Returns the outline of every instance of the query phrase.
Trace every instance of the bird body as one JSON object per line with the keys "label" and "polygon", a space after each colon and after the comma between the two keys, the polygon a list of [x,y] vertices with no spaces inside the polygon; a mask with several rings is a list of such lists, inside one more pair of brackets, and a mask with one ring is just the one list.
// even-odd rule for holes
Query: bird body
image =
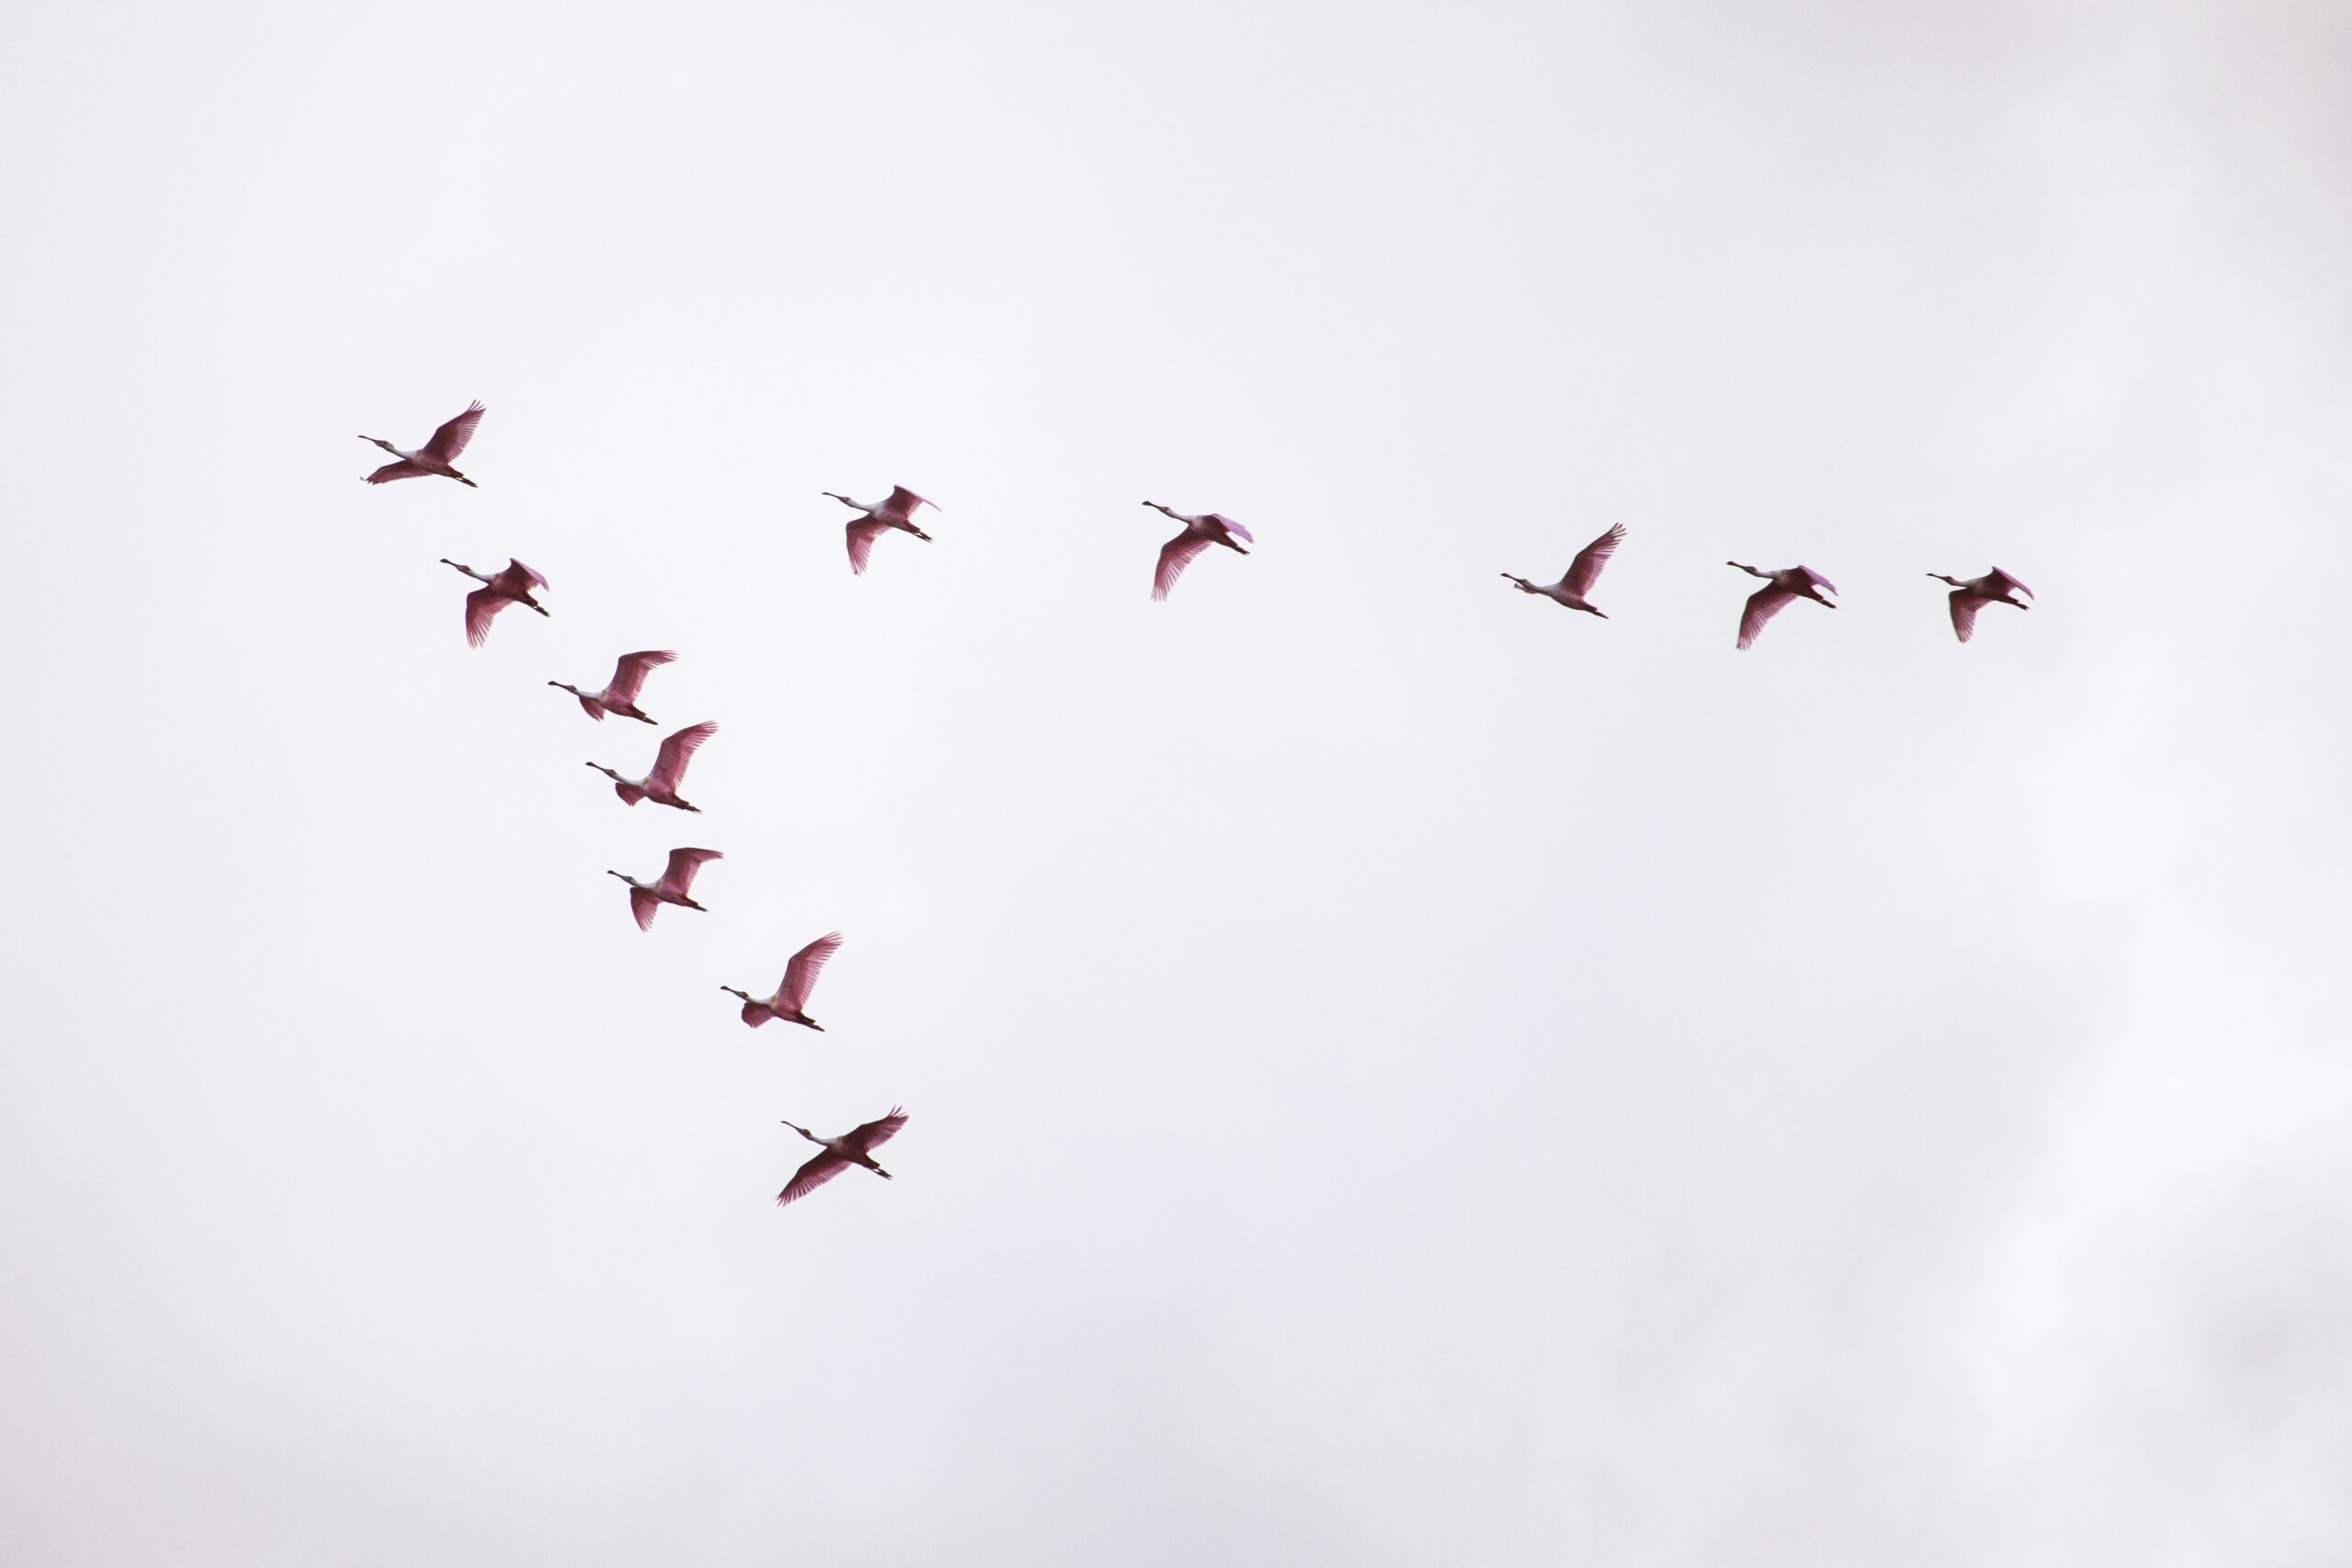
{"label": "bird body", "polygon": [[719,988],[743,999],[741,1016],[746,1025],[757,1028],[773,1019],[797,1023],[822,1032],[822,1026],[805,1013],[805,1006],[820,971],[844,942],[841,932],[834,931],[811,942],[794,954],[775,994],[763,998],[755,998],[746,992],[725,985]]}
{"label": "bird body", "polygon": [[441,562],[486,585],[468,594],[466,601],[465,627],[469,645],[480,647],[486,638],[492,620],[509,603],[525,604],[545,616],[549,614],[532,595],[532,590],[548,588],[548,580],[517,559],[510,559],[509,566],[494,575],[481,574],[466,566],[441,557]]}
{"label": "bird body", "polygon": [[466,411],[441,424],[424,446],[413,451],[396,447],[385,439],[363,435],[359,437],[393,454],[400,460],[387,464],[365,477],[365,482],[379,484],[410,478],[436,475],[452,479],[471,488],[480,488],[453,466],[456,459],[465,450],[485,410],[477,400]]}
{"label": "bird body", "polygon": [[642,799],[695,813],[700,809],[680,797],[676,793],[690,758],[717,729],[715,722],[707,721],[673,733],[662,742],[654,766],[643,779],[630,779],[604,765],[591,761],[585,764],[614,780],[616,793],[625,803],[633,806]]}
{"label": "bird body", "polygon": [[886,1117],[860,1125],[836,1138],[820,1139],[808,1130],[787,1122],[782,1122],[807,1139],[820,1145],[820,1153],[803,1163],[778,1195],[775,1202],[781,1207],[807,1195],[854,1165],[862,1166],[888,1180],[892,1175],[873,1160],[871,1151],[895,1135],[908,1119],[901,1109],[895,1106]]}
{"label": "bird body", "polygon": [[600,692],[585,692],[566,682],[551,681],[548,684],[571,693],[590,717],[601,722],[607,713],[652,724],[657,722],[636,707],[635,698],[650,671],[677,659],[673,651],[650,650],[621,655],[608,685]]}
{"label": "bird body", "polygon": [[1802,596],[1833,609],[1838,606],[1822,591],[1834,593],[1838,591],[1824,576],[1802,565],[1770,572],[1735,561],[1725,563],[1767,581],[1767,585],[1751,595],[1747,602],[1740,625],[1737,648],[1748,649],[1765,625],[1790,603]]}
{"label": "bird body", "polygon": [[1241,524],[1220,513],[1182,514],[1160,503],[1146,501],[1143,504],[1185,525],[1182,533],[1167,542],[1159,552],[1154,576],[1152,597],[1155,601],[1165,600],[1186,569],[1198,556],[1212,546],[1222,545],[1246,556],[1250,553],[1237,539],[1254,542],[1254,536]]}
{"label": "bird body", "polygon": [[2021,594],[2030,600],[2033,592],[2012,575],[1996,566],[1987,575],[1971,580],[1962,580],[1939,573],[1926,574],[1954,586],[1949,596],[1951,617],[1959,641],[1964,644],[1972,638],[1977,610],[1988,604],[2003,604],[2024,610],[2031,608],[2016,595]]}
{"label": "bird body", "polygon": [[847,548],[854,574],[864,574],[875,541],[885,530],[897,529],[930,543],[932,537],[910,521],[913,512],[921,506],[936,504],[899,485],[881,502],[867,503],[836,492],[821,492],[865,514],[846,525]]}
{"label": "bird body", "polygon": [[1579,552],[1559,581],[1542,586],[1510,573],[1500,574],[1524,592],[1546,597],[1566,608],[1586,612],[1606,619],[1607,615],[1586,599],[1608,560],[1626,534],[1622,523],[1613,525]]}
{"label": "bird body", "polygon": [[698,868],[706,862],[724,857],[718,851],[687,847],[671,851],[663,874],[654,883],[643,883],[616,871],[607,872],[628,885],[631,911],[640,930],[649,930],[660,907],[665,903],[702,911],[706,908],[688,895]]}

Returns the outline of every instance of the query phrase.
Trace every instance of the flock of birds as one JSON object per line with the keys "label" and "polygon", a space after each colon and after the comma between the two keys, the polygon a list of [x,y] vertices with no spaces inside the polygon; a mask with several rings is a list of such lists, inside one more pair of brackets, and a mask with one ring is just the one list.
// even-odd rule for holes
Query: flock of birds
{"label": "flock of birds", "polygon": [[[855,1165],[889,1179],[872,1152],[900,1131],[908,1117],[896,1106],[886,1115],[828,1139],[787,1121],[782,1123],[820,1148],[793,1174],[775,1200],[788,1205]],[[753,1028],[776,1020],[822,1031],[806,1010],[816,980],[844,940],[834,931],[794,953],[775,992],[761,998],[733,986],[719,988],[741,999],[741,1018]],[[1164,601],[1191,563],[1215,546],[1247,556],[1254,537],[1243,525],[1220,513],[1184,514],[1152,501],[1145,503],[1183,525],[1159,551],[1150,597]],[[436,475],[478,489],[456,466],[486,412],[479,400],[438,427],[423,447],[408,451],[379,437],[360,436],[396,458],[365,477],[369,484]],[[667,735],[644,777],[632,779],[600,762],[585,764],[613,780],[616,794],[628,806],[646,801],[688,812],[700,811],[679,794],[689,761],[718,726],[704,721]],[[1736,647],[1747,650],[1772,617],[1801,598],[1835,609],[1835,584],[1804,564],[1770,571],[1732,560],[1727,563],[1765,583],[1746,600]],[[546,578],[516,558],[489,575],[442,557],[444,563],[482,584],[466,596],[464,623],[469,644],[481,646],[498,613],[514,604],[548,615],[534,594],[548,586]],[[846,526],[847,553],[854,575],[866,571],[876,540],[894,530],[927,542],[933,538],[911,520],[918,508],[936,505],[902,486],[876,502],[864,502],[836,492],[820,492],[858,513]],[[607,715],[656,724],[636,703],[650,672],[676,660],[673,650],[645,650],[621,655],[606,685],[594,692],[553,680],[548,684],[571,694],[587,716],[600,723]],[[703,847],[673,848],[660,876],[650,883],[609,870],[628,886],[629,908],[639,930],[649,930],[663,904],[704,911],[690,891],[698,869],[721,852]],[[1557,581],[1543,585],[1509,572],[1500,574],[1521,591],[1606,619],[1589,596],[1627,531],[1618,523],[1583,548]],[[2022,581],[1998,567],[1973,580],[1928,573],[1948,584],[1951,621],[1961,643],[1971,640],[1978,611],[1993,603],[2026,609],[2032,593]]]}
{"label": "flock of birds", "polygon": [[[1770,572],[1735,560],[1725,563],[1766,582],[1745,602],[1736,646],[1742,651],[1750,648],[1766,625],[1786,606],[1803,597],[1835,610],[1836,586],[1820,573],[1803,564]],[[1564,607],[1608,618],[1588,597],[1606,564],[1626,535],[1623,524],[1615,525],[1578,553],[1558,581],[1542,585],[1508,572],[1500,574],[1524,592],[1548,598]],[[1977,612],[1987,604],[2002,604],[2026,610],[2032,592],[2021,581],[1998,567],[1980,578],[1965,580],[1940,573],[1926,574],[1953,586],[1949,600],[1951,621],[1959,640],[1965,644],[1973,637]]]}

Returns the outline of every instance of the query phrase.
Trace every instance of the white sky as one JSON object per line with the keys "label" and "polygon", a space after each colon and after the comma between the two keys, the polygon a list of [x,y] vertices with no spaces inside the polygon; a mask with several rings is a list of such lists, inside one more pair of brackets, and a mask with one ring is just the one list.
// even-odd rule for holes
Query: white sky
{"label": "white sky", "polygon": [[[2329,5],[1632,5],[20,7],[0,23],[0,396],[13,686],[0,1146],[0,1560],[36,1565],[773,1564],[2155,1565],[2339,1564],[2352,1540],[2352,1165],[2345,736],[2352,14]],[[806,1149],[777,1119],[838,1131],[899,1103],[913,1117],[884,1161],[780,1213],[769,1200]],[[800,942],[847,931],[815,999],[830,1032],[742,1029],[720,983],[765,991]],[[689,817],[619,805],[582,760],[639,771],[662,731],[709,717]],[[469,651],[447,554],[488,570],[515,554],[550,577],[550,621],[512,613]],[[1261,547],[1205,558],[1156,606],[1152,500],[1242,518]],[[897,482],[941,502],[932,546],[892,536],[853,580],[834,502]],[[1743,656],[1733,558],[1826,571],[1844,608],[1792,607]],[[458,485],[356,481],[477,396],[490,407]],[[643,646],[679,649],[641,699],[664,728],[587,723],[565,694]],[[611,880],[685,842],[727,853],[644,935]],[[1600,623],[1514,593],[1622,518]],[[1938,582],[1998,563],[2041,594],[1954,643]]]}

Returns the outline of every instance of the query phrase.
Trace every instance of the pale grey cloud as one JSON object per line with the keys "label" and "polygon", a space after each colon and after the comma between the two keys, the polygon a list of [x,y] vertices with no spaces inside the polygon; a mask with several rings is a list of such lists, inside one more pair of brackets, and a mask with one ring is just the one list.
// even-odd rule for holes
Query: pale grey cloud
{"label": "pale grey cloud", "polygon": [[[2345,1326],[2346,787],[2336,600],[2346,572],[2343,21],[2324,6],[1094,8],[834,10],[51,10],[12,23],[0,96],[7,621],[20,652],[4,798],[16,829],[1,1126],[3,1554],[37,1563],[743,1562],[847,1552],[876,1563],[2322,1564],[2341,1556],[2352,1337]],[[639,766],[660,732],[584,720],[562,693],[638,647],[679,649],[644,698],[667,727],[717,718],[685,816],[619,805],[582,760]],[[798,1157],[778,1117],[840,1128],[904,1102],[889,1187],[855,1173],[784,1214],[767,1201]],[[360,431],[413,440],[478,395],[491,407],[459,486],[365,488]],[[718,984],[765,985],[798,943],[840,927],[816,1036],[743,1031]],[[511,615],[470,651],[448,569],[514,555],[549,576],[551,620]],[[1154,606],[1152,500],[1242,517],[1261,547],[1203,560]],[[852,580],[830,489],[934,496],[936,543],[893,539]],[[1733,558],[1825,570],[1845,604],[1792,607],[1743,656]],[[639,934],[611,879],[686,842],[722,849],[686,910]],[[1594,622],[1512,593],[1618,518],[1630,527]],[[1998,564],[2042,595],[1956,646],[1928,573]]]}

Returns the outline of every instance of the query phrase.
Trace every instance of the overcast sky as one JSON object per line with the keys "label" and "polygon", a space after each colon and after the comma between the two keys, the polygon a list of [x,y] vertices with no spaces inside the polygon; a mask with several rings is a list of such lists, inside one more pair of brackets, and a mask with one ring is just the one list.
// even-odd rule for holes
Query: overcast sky
{"label": "overcast sky", "polygon": [[[2352,408],[2352,15],[2335,4],[1269,5],[21,6],[0,24],[0,612],[11,640],[0,1156],[0,1560],[30,1565],[776,1564],[2229,1568],[2340,1564],[2352,1548],[2352,1120],[2345,434]],[[715,718],[682,813],[620,804],[583,760],[641,773],[662,730],[586,720],[566,694],[639,647],[678,649],[640,699],[666,728]],[[884,1161],[779,1212],[801,1122],[832,1134],[899,1104],[912,1117]],[[847,932],[814,1000],[828,1032],[743,1028],[722,983],[765,993],[800,943]],[[1147,597],[1165,522],[1140,501],[1238,516],[1260,540]],[[545,572],[550,620],[513,612],[470,650],[450,558]],[[851,577],[837,502],[899,482],[944,509]],[[1792,606],[1743,654],[1736,559],[1824,571],[1843,607]],[[356,482],[477,397],[490,407],[457,484]],[[1614,520],[1630,531],[1584,617],[1520,595]],[[605,868],[650,876],[674,844],[725,852],[645,934]],[[1939,582],[1999,564],[2041,595],[1953,640]]]}

